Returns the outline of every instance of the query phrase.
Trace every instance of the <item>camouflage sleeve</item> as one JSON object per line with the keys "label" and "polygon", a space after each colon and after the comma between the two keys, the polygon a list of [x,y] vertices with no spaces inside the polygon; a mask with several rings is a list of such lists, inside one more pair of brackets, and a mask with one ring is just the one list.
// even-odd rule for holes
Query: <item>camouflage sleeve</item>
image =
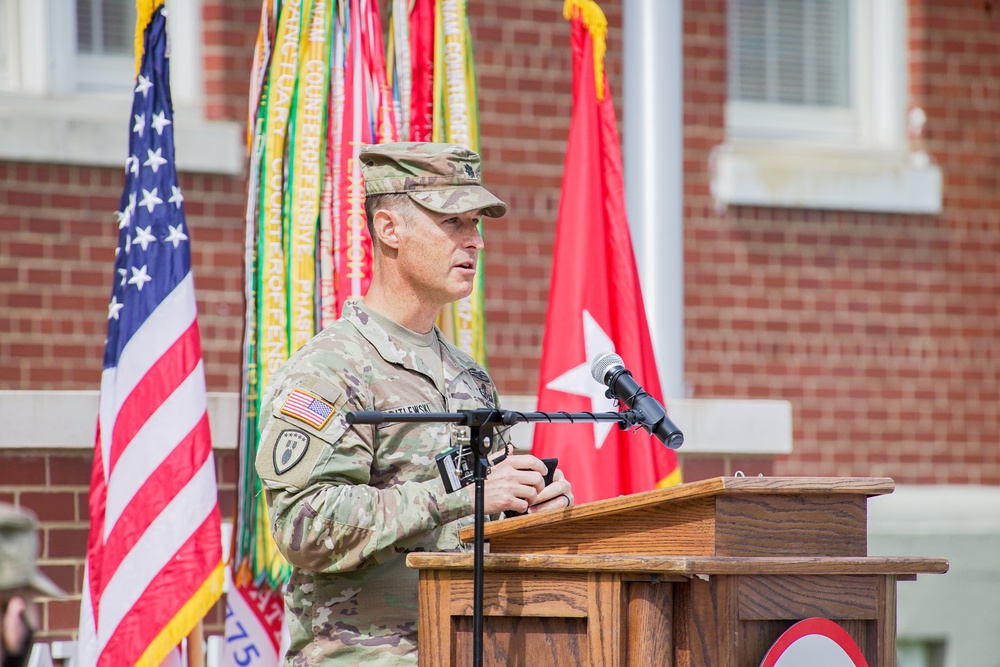
{"label": "camouflage sleeve", "polygon": [[355,394],[349,401],[344,390],[307,374],[284,384],[261,417],[261,438],[255,465],[265,490],[272,533],[280,552],[294,566],[320,572],[344,572],[374,565],[397,553],[397,549],[445,524],[472,513],[471,499],[464,493],[448,494],[436,473],[425,481],[405,481],[382,488],[372,487],[370,475],[374,453],[373,426],[348,426],[344,412],[365,409],[364,401]]}

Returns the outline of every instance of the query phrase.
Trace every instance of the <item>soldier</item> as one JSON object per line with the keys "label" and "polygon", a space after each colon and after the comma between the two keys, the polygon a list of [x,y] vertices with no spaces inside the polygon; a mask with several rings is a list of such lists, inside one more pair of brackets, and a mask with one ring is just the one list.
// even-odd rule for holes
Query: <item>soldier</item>
{"label": "soldier", "polygon": [[38,609],[33,600],[39,595],[56,598],[63,598],[66,594],[36,567],[38,551],[37,523],[34,515],[28,511],[0,502],[0,667],[18,667],[27,664],[32,645],[34,629],[38,626]]}
{"label": "soldier", "polygon": [[[501,217],[508,207],[481,185],[479,154],[458,146],[428,143],[366,145],[361,152],[368,225],[374,252],[373,282],[363,300],[346,302],[341,318],[306,344],[273,377],[262,399],[261,438],[255,465],[265,489],[273,536],[293,570],[284,597],[292,639],[286,665],[416,665],[417,573],[404,565],[407,552],[459,550],[458,528],[471,522],[474,509],[473,486],[448,494],[438,474],[434,457],[450,446],[452,426],[439,423],[386,423],[376,426],[348,425],[343,414],[350,411],[447,412],[497,406],[497,392],[489,376],[473,359],[447,342],[434,323],[443,306],[471,294],[482,239],[477,226],[482,216]],[[492,515],[508,510],[534,512],[570,506],[573,501],[571,486],[558,469],[551,484],[544,486],[545,465],[533,456],[512,454],[493,466],[485,484],[484,513]]]}

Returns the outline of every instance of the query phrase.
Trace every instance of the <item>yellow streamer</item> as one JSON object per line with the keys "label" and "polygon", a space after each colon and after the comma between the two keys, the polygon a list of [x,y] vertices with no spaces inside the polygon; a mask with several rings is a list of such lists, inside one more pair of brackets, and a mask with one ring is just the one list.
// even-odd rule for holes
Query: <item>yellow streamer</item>
{"label": "yellow streamer", "polygon": [[[472,46],[466,13],[466,0],[443,0],[436,4],[435,23],[433,140],[463,145],[474,150],[479,151],[478,103]],[[486,367],[485,330],[485,310],[482,267],[486,264],[480,251],[477,274],[471,294],[445,308],[439,318],[439,325],[449,339],[458,347]]]}
{"label": "yellow streamer", "polygon": [[332,21],[333,0],[315,0],[307,22],[304,13],[299,46],[300,56],[296,90],[292,142],[289,151],[292,164],[289,175],[291,200],[286,238],[289,268],[289,353],[296,351],[316,333],[314,313],[316,274],[315,270],[316,240],[325,145],[326,98],[328,89],[329,53],[327,30]]}
{"label": "yellow streamer", "polygon": [[[279,19],[267,90],[266,111],[266,133],[264,143],[262,198],[259,211],[261,231],[259,262],[261,269],[258,299],[260,303],[258,333],[259,387],[266,387],[272,373],[278,369],[289,356],[287,299],[289,278],[286,264],[284,191],[287,184],[285,180],[285,151],[296,81],[294,74],[298,69],[302,17],[310,17],[312,0],[283,4]],[[258,539],[254,547],[254,566],[257,571],[267,569],[270,582],[282,581],[284,567],[267,527],[264,499],[262,493],[258,498],[257,523],[255,530]]]}

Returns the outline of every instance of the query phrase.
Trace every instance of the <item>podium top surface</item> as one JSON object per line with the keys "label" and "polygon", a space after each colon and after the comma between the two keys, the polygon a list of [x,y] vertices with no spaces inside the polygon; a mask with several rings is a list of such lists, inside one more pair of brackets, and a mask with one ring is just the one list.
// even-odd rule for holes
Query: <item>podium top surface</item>
{"label": "podium top surface", "polygon": [[[649,507],[675,504],[698,499],[708,499],[719,496],[795,496],[844,495],[868,497],[892,493],[895,483],[891,478],[849,477],[717,477],[659,489],[587,503],[567,508],[490,522],[485,525],[484,538],[490,539],[551,525],[628,513]],[[470,526],[462,529],[460,536],[463,541],[470,542],[474,536],[474,528]]]}
{"label": "podium top surface", "polygon": [[[923,574],[944,574],[950,569],[948,559],[927,557],[858,557],[848,558],[802,557],[798,558],[778,557],[737,558],[662,556],[639,556],[612,554],[580,555],[570,554],[549,555],[527,554],[485,554],[484,559],[484,570],[489,571],[608,572],[677,575],[684,577],[703,575],[893,575],[905,578]],[[469,553],[429,552],[415,552],[407,555],[406,562],[410,569],[472,570],[474,566],[473,555]]]}

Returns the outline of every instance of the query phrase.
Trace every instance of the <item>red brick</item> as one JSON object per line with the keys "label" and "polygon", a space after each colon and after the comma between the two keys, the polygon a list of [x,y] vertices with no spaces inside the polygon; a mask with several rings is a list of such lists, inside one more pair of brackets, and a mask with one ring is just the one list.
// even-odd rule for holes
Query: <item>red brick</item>
{"label": "red brick", "polygon": [[78,528],[51,528],[44,530],[45,536],[45,546],[44,557],[51,559],[66,558],[74,558],[81,559],[85,556],[89,529],[84,525]]}
{"label": "red brick", "polygon": [[75,495],[70,492],[40,491],[29,492],[20,493],[20,504],[33,510],[41,522],[61,522],[72,521],[76,519],[76,503]]}
{"label": "red brick", "polygon": [[687,482],[713,478],[726,474],[726,462],[724,456],[698,455],[688,455],[683,453],[678,457],[683,480]]}
{"label": "red brick", "polygon": [[88,453],[82,453],[78,456],[55,454],[50,455],[48,459],[49,483],[54,486],[76,486],[89,487],[90,481],[92,455]]}
{"label": "red brick", "polygon": [[48,631],[53,633],[61,631],[77,631],[80,626],[80,604],[79,600],[65,600],[63,601],[51,601],[46,604],[47,610]]}
{"label": "red brick", "polygon": [[9,487],[19,487],[42,486],[46,484],[45,458],[37,455],[19,455],[6,452],[0,452],[0,488]]}
{"label": "red brick", "polygon": [[39,567],[45,575],[46,575],[55,583],[66,592],[71,595],[79,592],[79,582],[77,578],[77,569],[75,565],[59,565],[42,563]]}

